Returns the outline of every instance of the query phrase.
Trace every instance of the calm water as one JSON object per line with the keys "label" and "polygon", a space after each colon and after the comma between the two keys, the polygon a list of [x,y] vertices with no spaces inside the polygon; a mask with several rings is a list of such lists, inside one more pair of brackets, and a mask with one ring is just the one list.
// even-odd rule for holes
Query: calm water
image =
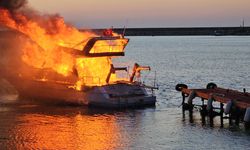
{"label": "calm water", "polygon": [[150,73],[144,73],[144,79],[151,81],[155,71],[157,71],[157,77],[160,90],[156,92],[157,98],[156,108],[151,108],[132,110],[118,110],[120,111],[90,109],[82,106],[78,107],[72,106],[52,106],[37,104],[32,104],[25,102],[20,102],[12,97],[0,97],[0,149],[106,149],[250,149],[250,132],[245,130],[242,124],[241,127],[229,126],[228,121],[225,121],[225,128],[220,129],[219,118],[215,118],[215,124],[212,129],[208,124],[202,127],[201,118],[198,112],[194,112],[194,122],[190,124],[188,115],[183,119],[180,106],[181,102],[181,95],[174,90],[176,83],[185,83],[191,87],[200,88],[205,87],[208,82],[214,82],[219,86],[241,90],[245,88],[250,92],[250,37],[214,37],[205,36],[193,37],[188,36],[186,37],[132,37],[127,49],[126,57],[121,60],[118,64],[127,65],[131,65],[135,62],[145,65],[150,65],[154,70]]}

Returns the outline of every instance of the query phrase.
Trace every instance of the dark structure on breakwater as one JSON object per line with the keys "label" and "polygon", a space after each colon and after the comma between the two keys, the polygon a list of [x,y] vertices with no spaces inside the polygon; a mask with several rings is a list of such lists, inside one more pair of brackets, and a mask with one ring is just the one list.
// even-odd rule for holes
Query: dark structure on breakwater
{"label": "dark structure on breakwater", "polygon": [[[188,28],[129,28],[125,29],[125,37],[126,36],[198,36],[209,35],[214,36],[212,35],[221,36],[233,35],[237,36],[250,35],[250,27],[192,27]],[[124,29],[122,28],[114,28],[113,30],[118,33],[121,34],[124,32]],[[93,29],[94,32],[102,34],[102,33],[104,29]]]}

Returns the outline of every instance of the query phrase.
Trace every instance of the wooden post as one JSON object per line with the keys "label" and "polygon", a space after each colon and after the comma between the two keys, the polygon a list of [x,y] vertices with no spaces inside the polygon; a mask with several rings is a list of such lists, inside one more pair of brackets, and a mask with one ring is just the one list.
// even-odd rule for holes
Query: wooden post
{"label": "wooden post", "polygon": [[233,114],[229,113],[229,125],[232,125],[232,115]]}
{"label": "wooden post", "polygon": [[189,113],[190,123],[193,123],[193,105],[190,105],[189,108]]}
{"label": "wooden post", "polygon": [[213,127],[213,122],[214,124],[213,120],[214,116],[213,118],[213,111],[209,111],[209,117],[210,123],[210,127]]}
{"label": "wooden post", "polygon": [[224,124],[223,123],[223,119],[224,107],[223,109],[224,104],[222,103],[220,103],[220,116],[221,128],[223,128]]}
{"label": "wooden post", "polygon": [[235,123],[238,127],[239,126],[240,118],[240,110],[237,106],[236,108],[235,115]]}
{"label": "wooden post", "polygon": [[202,119],[202,125],[205,125],[206,121],[205,118],[207,114],[206,106],[204,104],[204,100],[205,99],[201,98],[202,102],[202,104],[200,112]]}
{"label": "wooden post", "polygon": [[207,104],[207,109],[209,117],[210,125],[212,128],[213,126],[214,121],[213,123],[214,113],[213,100],[212,98],[209,98]]}
{"label": "wooden post", "polygon": [[185,93],[182,92],[182,108],[183,118],[185,118]]}

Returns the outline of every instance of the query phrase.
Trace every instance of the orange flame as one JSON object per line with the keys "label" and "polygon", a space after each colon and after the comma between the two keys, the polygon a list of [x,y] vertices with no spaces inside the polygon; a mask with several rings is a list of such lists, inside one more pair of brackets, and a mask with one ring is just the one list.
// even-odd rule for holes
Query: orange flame
{"label": "orange flame", "polygon": [[[4,25],[19,31],[24,34],[37,43],[37,45],[32,44],[28,42],[24,45],[22,60],[27,64],[32,67],[40,69],[51,69],[60,74],[66,77],[71,75],[76,68],[78,75],[78,80],[76,84],[78,90],[83,85],[101,85],[106,84],[106,78],[108,73],[109,73],[112,62],[110,57],[92,58],[77,57],[63,51],[60,47],[61,46],[70,48],[74,47],[76,49],[81,50],[84,45],[76,45],[83,41],[87,41],[90,37],[94,37],[98,35],[91,32],[81,32],[77,29],[71,26],[67,25],[62,17],[58,16],[47,16],[29,17],[22,12],[18,12],[12,13],[5,9],[0,8],[0,24],[4,24]],[[101,45],[112,45],[112,43],[106,43],[102,41],[96,44],[98,45],[90,52],[102,52]],[[119,51],[119,47],[114,47],[109,51],[115,52]],[[114,73],[111,76],[111,81],[117,80]]]}

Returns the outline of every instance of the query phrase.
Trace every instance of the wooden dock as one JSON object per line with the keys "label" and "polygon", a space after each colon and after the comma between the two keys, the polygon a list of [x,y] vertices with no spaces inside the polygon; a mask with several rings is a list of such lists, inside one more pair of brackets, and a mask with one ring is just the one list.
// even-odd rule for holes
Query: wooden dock
{"label": "wooden dock", "polygon": [[[196,106],[200,106],[201,109],[200,109],[203,121],[206,116],[210,117],[210,120],[214,118],[216,116],[221,116],[221,126],[223,126],[223,119],[229,119],[229,123],[231,124],[233,119],[237,125],[242,120],[246,125],[250,125],[250,93],[246,92],[245,88],[242,92],[230,89],[228,89],[217,87],[217,85],[213,83],[209,83],[206,88],[202,89],[188,89],[188,86],[184,84],[177,84],[176,86],[176,90],[182,93],[182,102],[183,114],[188,109],[192,116],[193,107]],[[197,105],[193,104],[193,99],[199,97],[202,101],[202,105]],[[220,103],[220,107],[218,108],[214,107],[213,103],[215,102],[219,102]],[[189,100],[185,101],[186,97]],[[208,102],[206,103],[206,105],[204,101]],[[228,115],[229,116],[224,116],[224,115]],[[209,123],[213,123],[212,121]],[[223,106],[225,105],[226,107]]]}
{"label": "wooden dock", "polygon": [[199,97],[203,99],[208,100],[209,98],[213,98],[214,100],[215,101],[223,103],[227,103],[232,100],[235,101],[236,106],[240,108],[245,109],[249,107],[250,107],[250,93],[245,93],[234,90],[228,89],[218,88],[220,87],[213,89],[185,89],[185,88],[181,91],[184,93],[190,95],[192,91],[195,91],[197,97]]}

